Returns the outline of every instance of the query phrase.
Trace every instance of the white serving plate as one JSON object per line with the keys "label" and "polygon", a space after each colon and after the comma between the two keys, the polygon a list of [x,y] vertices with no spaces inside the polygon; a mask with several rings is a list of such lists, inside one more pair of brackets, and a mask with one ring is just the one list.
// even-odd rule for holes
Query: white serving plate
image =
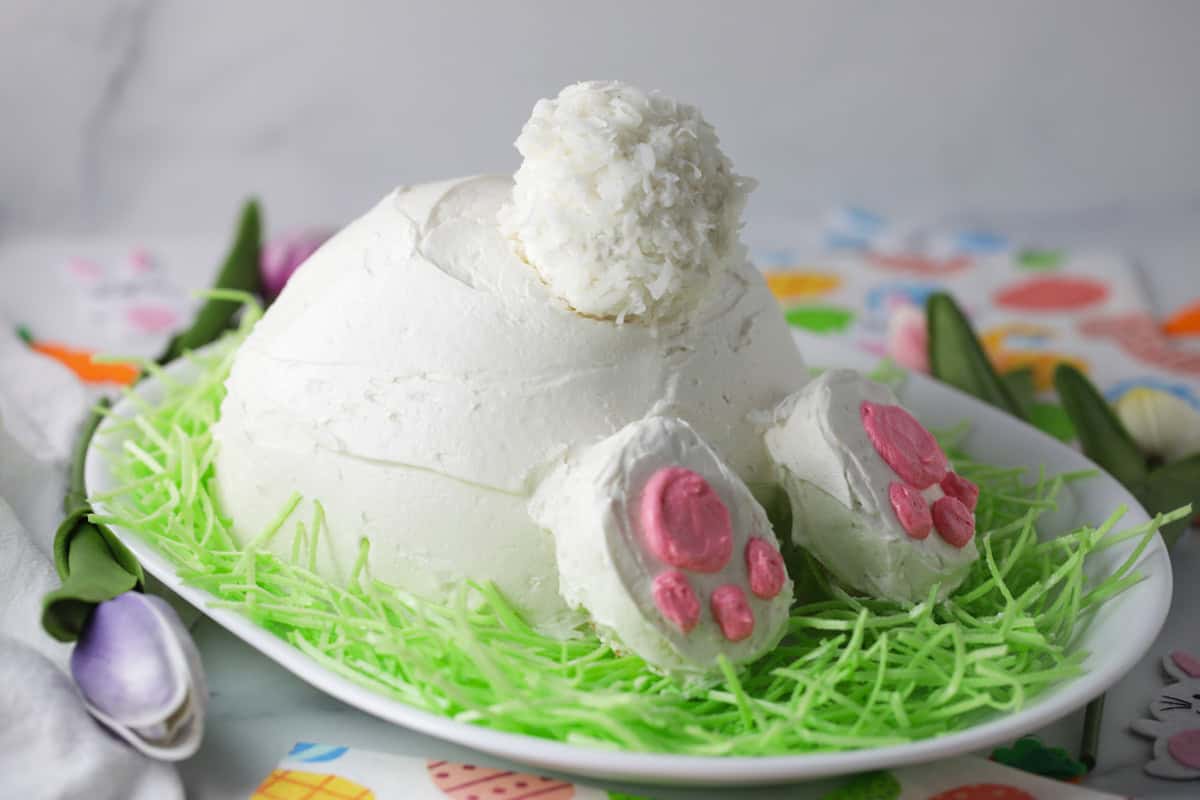
{"label": "white serving plate", "polygon": [[[620,752],[592,749],[486,729],[413,708],[341,677],[230,609],[209,608],[210,593],[184,584],[171,564],[140,536],[117,527],[114,531],[151,574],[225,628],[311,685],[365,712],[425,734],[534,767],[615,781],[684,786],[741,786],[788,782],[925,762],[992,747],[1045,726],[1077,710],[1112,686],[1137,662],[1154,641],[1169,611],[1172,588],[1170,561],[1163,541],[1157,535],[1138,563],[1145,580],[1108,602],[1098,611],[1074,646],[1088,651],[1084,675],[1047,690],[1019,712],[985,721],[960,732],[910,744],[847,752],[764,757],[706,757]],[[899,393],[904,403],[929,427],[947,427],[968,419],[973,427],[965,442],[969,452],[994,464],[1047,468],[1050,473],[1096,468],[1089,460],[1050,437],[966,395],[918,375],[911,377]],[[1145,511],[1118,482],[1104,474],[1074,485],[1061,513],[1056,514],[1064,530],[1083,523],[1098,524],[1122,503],[1130,508],[1120,527],[1132,527],[1148,520]],[[796,336],[817,364],[870,368],[870,358],[813,336]],[[101,493],[115,486],[101,449],[92,447],[86,456],[85,477],[89,493]],[[1096,555],[1098,569],[1112,569],[1127,557],[1134,544],[1129,542]],[[168,374],[186,382],[196,367],[180,360],[167,367]],[[161,397],[161,386],[153,379],[145,381],[137,391],[152,402]],[[133,406],[126,400],[115,407],[116,418],[131,415]],[[96,512],[107,513],[103,503],[96,503]]]}

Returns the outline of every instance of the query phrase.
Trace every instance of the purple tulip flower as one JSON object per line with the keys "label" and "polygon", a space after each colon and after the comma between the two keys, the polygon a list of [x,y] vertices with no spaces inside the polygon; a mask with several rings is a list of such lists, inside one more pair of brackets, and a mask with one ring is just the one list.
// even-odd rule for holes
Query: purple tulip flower
{"label": "purple tulip flower", "polygon": [[201,741],[208,691],[199,654],[176,612],[161,598],[130,591],[96,607],[72,654],[69,666],[90,713],[108,728],[144,754],[163,760],[180,760],[194,754]]}
{"label": "purple tulip flower", "polygon": [[321,229],[310,229],[291,233],[273,239],[264,245],[260,257],[260,270],[266,299],[270,301],[277,297],[296,269],[314,253],[332,235],[329,231]]}

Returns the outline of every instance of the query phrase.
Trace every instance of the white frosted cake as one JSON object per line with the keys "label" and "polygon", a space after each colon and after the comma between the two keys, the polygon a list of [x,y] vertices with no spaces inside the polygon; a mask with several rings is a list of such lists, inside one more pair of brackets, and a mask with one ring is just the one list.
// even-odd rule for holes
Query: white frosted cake
{"label": "white frosted cake", "polygon": [[[774,300],[739,242],[740,214],[752,182],[735,174],[712,129],[693,107],[619,83],[584,83],[538,103],[516,144],[525,159],[515,176],[481,176],[397,189],[328,242],[300,268],[236,354],[216,432],[218,496],[244,544],[271,523],[295,492],[326,511],[316,553],[321,574],[345,581],[366,538],[370,575],[418,595],[448,603],[465,580],[493,582],[537,627],[553,634],[589,620],[603,636],[667,672],[712,673],[721,654],[738,664],[760,656],[783,636],[792,589],[776,536],[810,548],[852,589],[906,599],[945,574],[949,586],[976,552],[973,546],[946,551],[938,538],[916,551],[937,550],[940,560],[893,558],[893,544],[915,548],[912,520],[901,540],[898,514],[912,509],[883,502],[894,473],[875,467],[854,478],[853,499],[830,476],[838,446],[772,408],[824,414],[805,405],[806,368]],[[802,487],[818,486],[844,504],[865,496],[870,507],[851,519],[828,502],[792,509],[805,530],[775,533],[746,485],[783,482],[794,505],[810,501]],[[847,552],[842,543],[805,535],[825,519],[854,535],[854,564],[831,564]],[[869,581],[856,579],[864,564],[898,571]],[[268,545],[284,556],[292,544],[282,535]],[[813,462],[809,445],[830,456]]]}
{"label": "white frosted cake", "polygon": [[[545,275],[571,272],[566,252],[555,254],[547,223],[517,220],[536,184],[515,189],[512,177],[476,177],[398,189],[328,242],[298,271],[237,354],[217,429],[219,497],[244,541],[268,524],[293,492],[324,504],[328,529],[320,547],[321,571],[330,577],[346,577],[364,535],[371,540],[369,567],[373,576],[427,596],[446,597],[464,578],[494,581],[537,625],[553,625],[567,610],[559,595],[552,537],[531,520],[525,506],[542,476],[573,444],[595,442],[648,415],[673,415],[692,424],[745,481],[766,481],[771,472],[762,440],[747,415],[772,406],[805,383],[806,369],[762,277],[747,262],[727,210],[742,207],[742,182],[731,178],[710,129],[691,108],[677,104],[679,121],[643,120],[624,140],[608,142],[604,130],[596,132],[590,165],[570,164],[613,192],[606,206],[609,244],[572,279],[593,288],[612,278],[585,314],[573,308],[582,295],[559,296]],[[634,139],[662,142],[664,168],[692,171],[693,166],[671,160],[673,146],[686,156],[703,145],[708,161],[722,164],[714,213],[700,206],[688,218],[695,243],[661,250],[621,243],[625,231],[679,223],[678,196],[644,191],[664,179]],[[627,87],[591,84],[567,89],[621,106],[620,94],[650,98]],[[532,225],[547,265],[540,271],[522,259],[519,234]],[[560,237],[571,237],[571,217],[556,220]],[[290,544],[280,537],[273,546],[283,554]],[[599,238],[594,221],[585,238]],[[506,238],[497,217],[508,217]],[[598,126],[586,116],[575,124]]]}

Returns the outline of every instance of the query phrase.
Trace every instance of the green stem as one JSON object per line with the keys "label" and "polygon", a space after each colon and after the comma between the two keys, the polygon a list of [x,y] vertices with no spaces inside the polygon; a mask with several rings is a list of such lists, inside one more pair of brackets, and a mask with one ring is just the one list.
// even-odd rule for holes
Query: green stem
{"label": "green stem", "polygon": [[1086,707],[1079,759],[1090,772],[1096,766],[1105,700],[1105,695],[1101,694]]}

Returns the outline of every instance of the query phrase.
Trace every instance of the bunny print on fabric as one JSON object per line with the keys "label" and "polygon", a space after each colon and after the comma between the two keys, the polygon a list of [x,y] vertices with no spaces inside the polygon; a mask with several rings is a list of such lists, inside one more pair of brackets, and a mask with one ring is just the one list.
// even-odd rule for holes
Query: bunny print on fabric
{"label": "bunny print on fabric", "polygon": [[1154,739],[1153,750],[1154,759],[1144,766],[1147,773],[1157,777],[1180,780],[1200,778],[1200,658],[1181,651],[1172,651],[1163,661],[1166,673],[1178,682],[1166,686],[1151,705],[1150,709],[1153,719],[1140,719],[1133,722],[1132,731]]}

